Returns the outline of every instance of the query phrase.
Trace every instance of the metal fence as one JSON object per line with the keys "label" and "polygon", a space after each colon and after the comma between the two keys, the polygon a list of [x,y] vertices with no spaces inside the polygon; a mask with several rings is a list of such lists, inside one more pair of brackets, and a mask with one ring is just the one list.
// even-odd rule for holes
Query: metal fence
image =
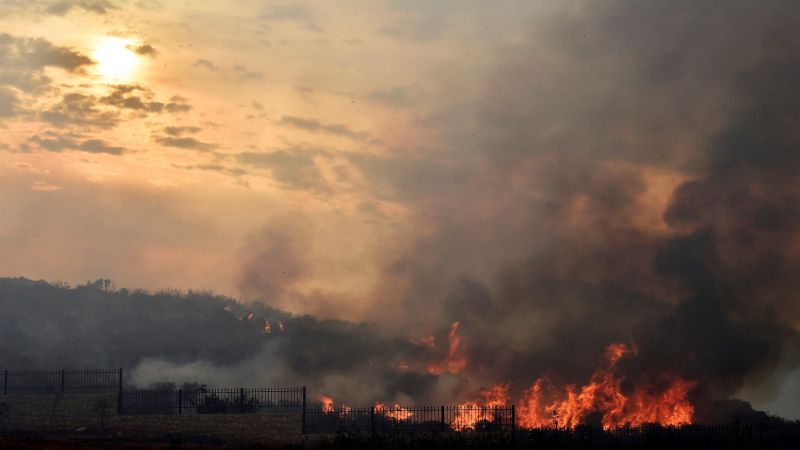
{"label": "metal fence", "polygon": [[292,411],[301,412],[305,404],[305,387],[294,387],[290,388],[227,388],[209,389],[205,388],[172,390],[124,389],[119,393],[119,414],[175,414],[179,415],[192,414],[215,414],[254,413],[268,411]]}
{"label": "metal fence", "polygon": [[0,373],[3,395],[15,393],[54,393],[77,392],[109,391],[118,390],[122,384],[122,369],[110,370],[80,369],[60,369],[58,370],[4,370]]}
{"label": "metal fence", "polygon": [[515,434],[515,406],[499,407],[457,406],[414,406],[406,408],[396,407],[378,407],[366,408],[309,408],[305,410],[304,420],[305,432],[309,434],[329,434],[341,432],[356,433],[406,433],[429,432],[462,431],[491,432]]}

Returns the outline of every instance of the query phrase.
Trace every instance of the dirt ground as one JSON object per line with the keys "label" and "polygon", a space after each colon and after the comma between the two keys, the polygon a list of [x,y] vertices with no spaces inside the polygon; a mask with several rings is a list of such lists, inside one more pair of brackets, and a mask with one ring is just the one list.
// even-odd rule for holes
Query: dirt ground
{"label": "dirt ground", "polygon": [[29,434],[0,434],[0,449],[5,450],[76,450],[80,449],[95,450],[134,450],[155,449],[174,450],[178,449],[185,450],[220,450],[226,448],[225,446],[208,444],[172,443],[159,443],[133,442],[112,438],[65,435],[48,436]]}

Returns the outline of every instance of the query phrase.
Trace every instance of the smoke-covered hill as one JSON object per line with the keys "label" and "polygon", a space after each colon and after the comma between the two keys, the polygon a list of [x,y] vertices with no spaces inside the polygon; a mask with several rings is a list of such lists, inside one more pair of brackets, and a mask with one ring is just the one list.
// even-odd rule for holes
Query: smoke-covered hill
{"label": "smoke-covered hill", "polygon": [[113,289],[107,279],[71,288],[23,278],[5,278],[0,280],[0,366],[4,368],[123,367],[130,376],[130,382],[143,385],[166,381],[193,381],[221,385],[310,385],[316,390],[352,396],[353,400],[384,397],[430,396],[436,376],[400,371],[397,367],[402,358],[426,358],[430,349],[401,338],[383,335],[371,324],[316,319],[309,316],[294,316],[258,303],[243,305],[232,299],[203,292],[180,293],[173,291],[150,293],[141,290]]}
{"label": "smoke-covered hill", "polygon": [[[486,367],[469,367],[472,362],[484,366],[487,356],[476,358],[476,354],[487,350],[486,344],[473,340],[470,344],[462,341],[457,326],[451,326],[447,335],[430,337],[414,342],[406,336],[392,336],[372,324],[317,319],[310,316],[295,316],[260,303],[242,304],[233,299],[204,292],[163,291],[152,293],[141,290],[114,289],[110,280],[99,280],[74,287],[20,278],[1,278],[0,287],[0,368],[125,368],[129,384],[148,386],[164,382],[196,382],[214,385],[308,385],[313,400],[324,393],[355,405],[387,400],[418,404],[462,401],[465,394],[479,392],[484,387],[470,382],[470,374],[478,375]],[[705,420],[715,422],[776,420],[763,413],[753,411],[748,403],[716,398],[699,410]],[[465,315],[462,320],[469,326],[477,326],[476,322]]]}

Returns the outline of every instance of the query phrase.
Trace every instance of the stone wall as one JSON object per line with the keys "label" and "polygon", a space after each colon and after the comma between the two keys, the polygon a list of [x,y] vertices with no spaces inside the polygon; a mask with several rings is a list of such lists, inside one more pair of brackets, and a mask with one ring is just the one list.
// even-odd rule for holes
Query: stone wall
{"label": "stone wall", "polygon": [[97,431],[131,437],[151,439],[160,439],[179,434],[185,437],[212,437],[231,442],[287,443],[300,441],[302,437],[302,413],[277,412],[237,414],[140,415],[117,415],[117,397],[115,393],[66,393],[62,394],[22,394],[0,395],[0,431],[68,431],[78,430]]}

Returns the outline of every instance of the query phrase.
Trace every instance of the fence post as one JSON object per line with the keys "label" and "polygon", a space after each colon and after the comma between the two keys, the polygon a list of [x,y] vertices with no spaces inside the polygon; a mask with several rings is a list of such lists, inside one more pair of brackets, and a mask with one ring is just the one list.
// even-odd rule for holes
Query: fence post
{"label": "fence post", "polygon": [[240,388],[239,410],[240,414],[244,412],[244,387]]}
{"label": "fence post", "polygon": [[123,397],[122,388],[122,383],[123,369],[119,367],[118,374],[118,386],[117,413],[118,415],[122,415],[122,401]]}
{"label": "fence post", "polygon": [[3,393],[5,395],[7,394],[8,386],[8,370],[5,370],[4,373]]}
{"label": "fence post", "polygon": [[441,407],[440,405],[440,431],[443,432],[445,431],[445,425],[446,427],[445,418],[445,408],[443,404]]}
{"label": "fence post", "polygon": [[512,443],[516,442],[515,441],[516,422],[515,409],[515,405],[511,404],[511,435]]}
{"label": "fence post", "polygon": [[302,422],[301,424],[302,434],[306,434],[306,386],[302,386]]}
{"label": "fence post", "polygon": [[375,435],[375,407],[373,406],[371,407],[370,408],[370,420],[371,430],[371,434]]}
{"label": "fence post", "polygon": [[61,369],[61,393],[63,394],[65,391],[65,369]]}
{"label": "fence post", "polygon": [[178,393],[178,415],[182,415],[182,403],[183,403],[182,399],[183,395],[182,397],[183,390],[179,388]]}

